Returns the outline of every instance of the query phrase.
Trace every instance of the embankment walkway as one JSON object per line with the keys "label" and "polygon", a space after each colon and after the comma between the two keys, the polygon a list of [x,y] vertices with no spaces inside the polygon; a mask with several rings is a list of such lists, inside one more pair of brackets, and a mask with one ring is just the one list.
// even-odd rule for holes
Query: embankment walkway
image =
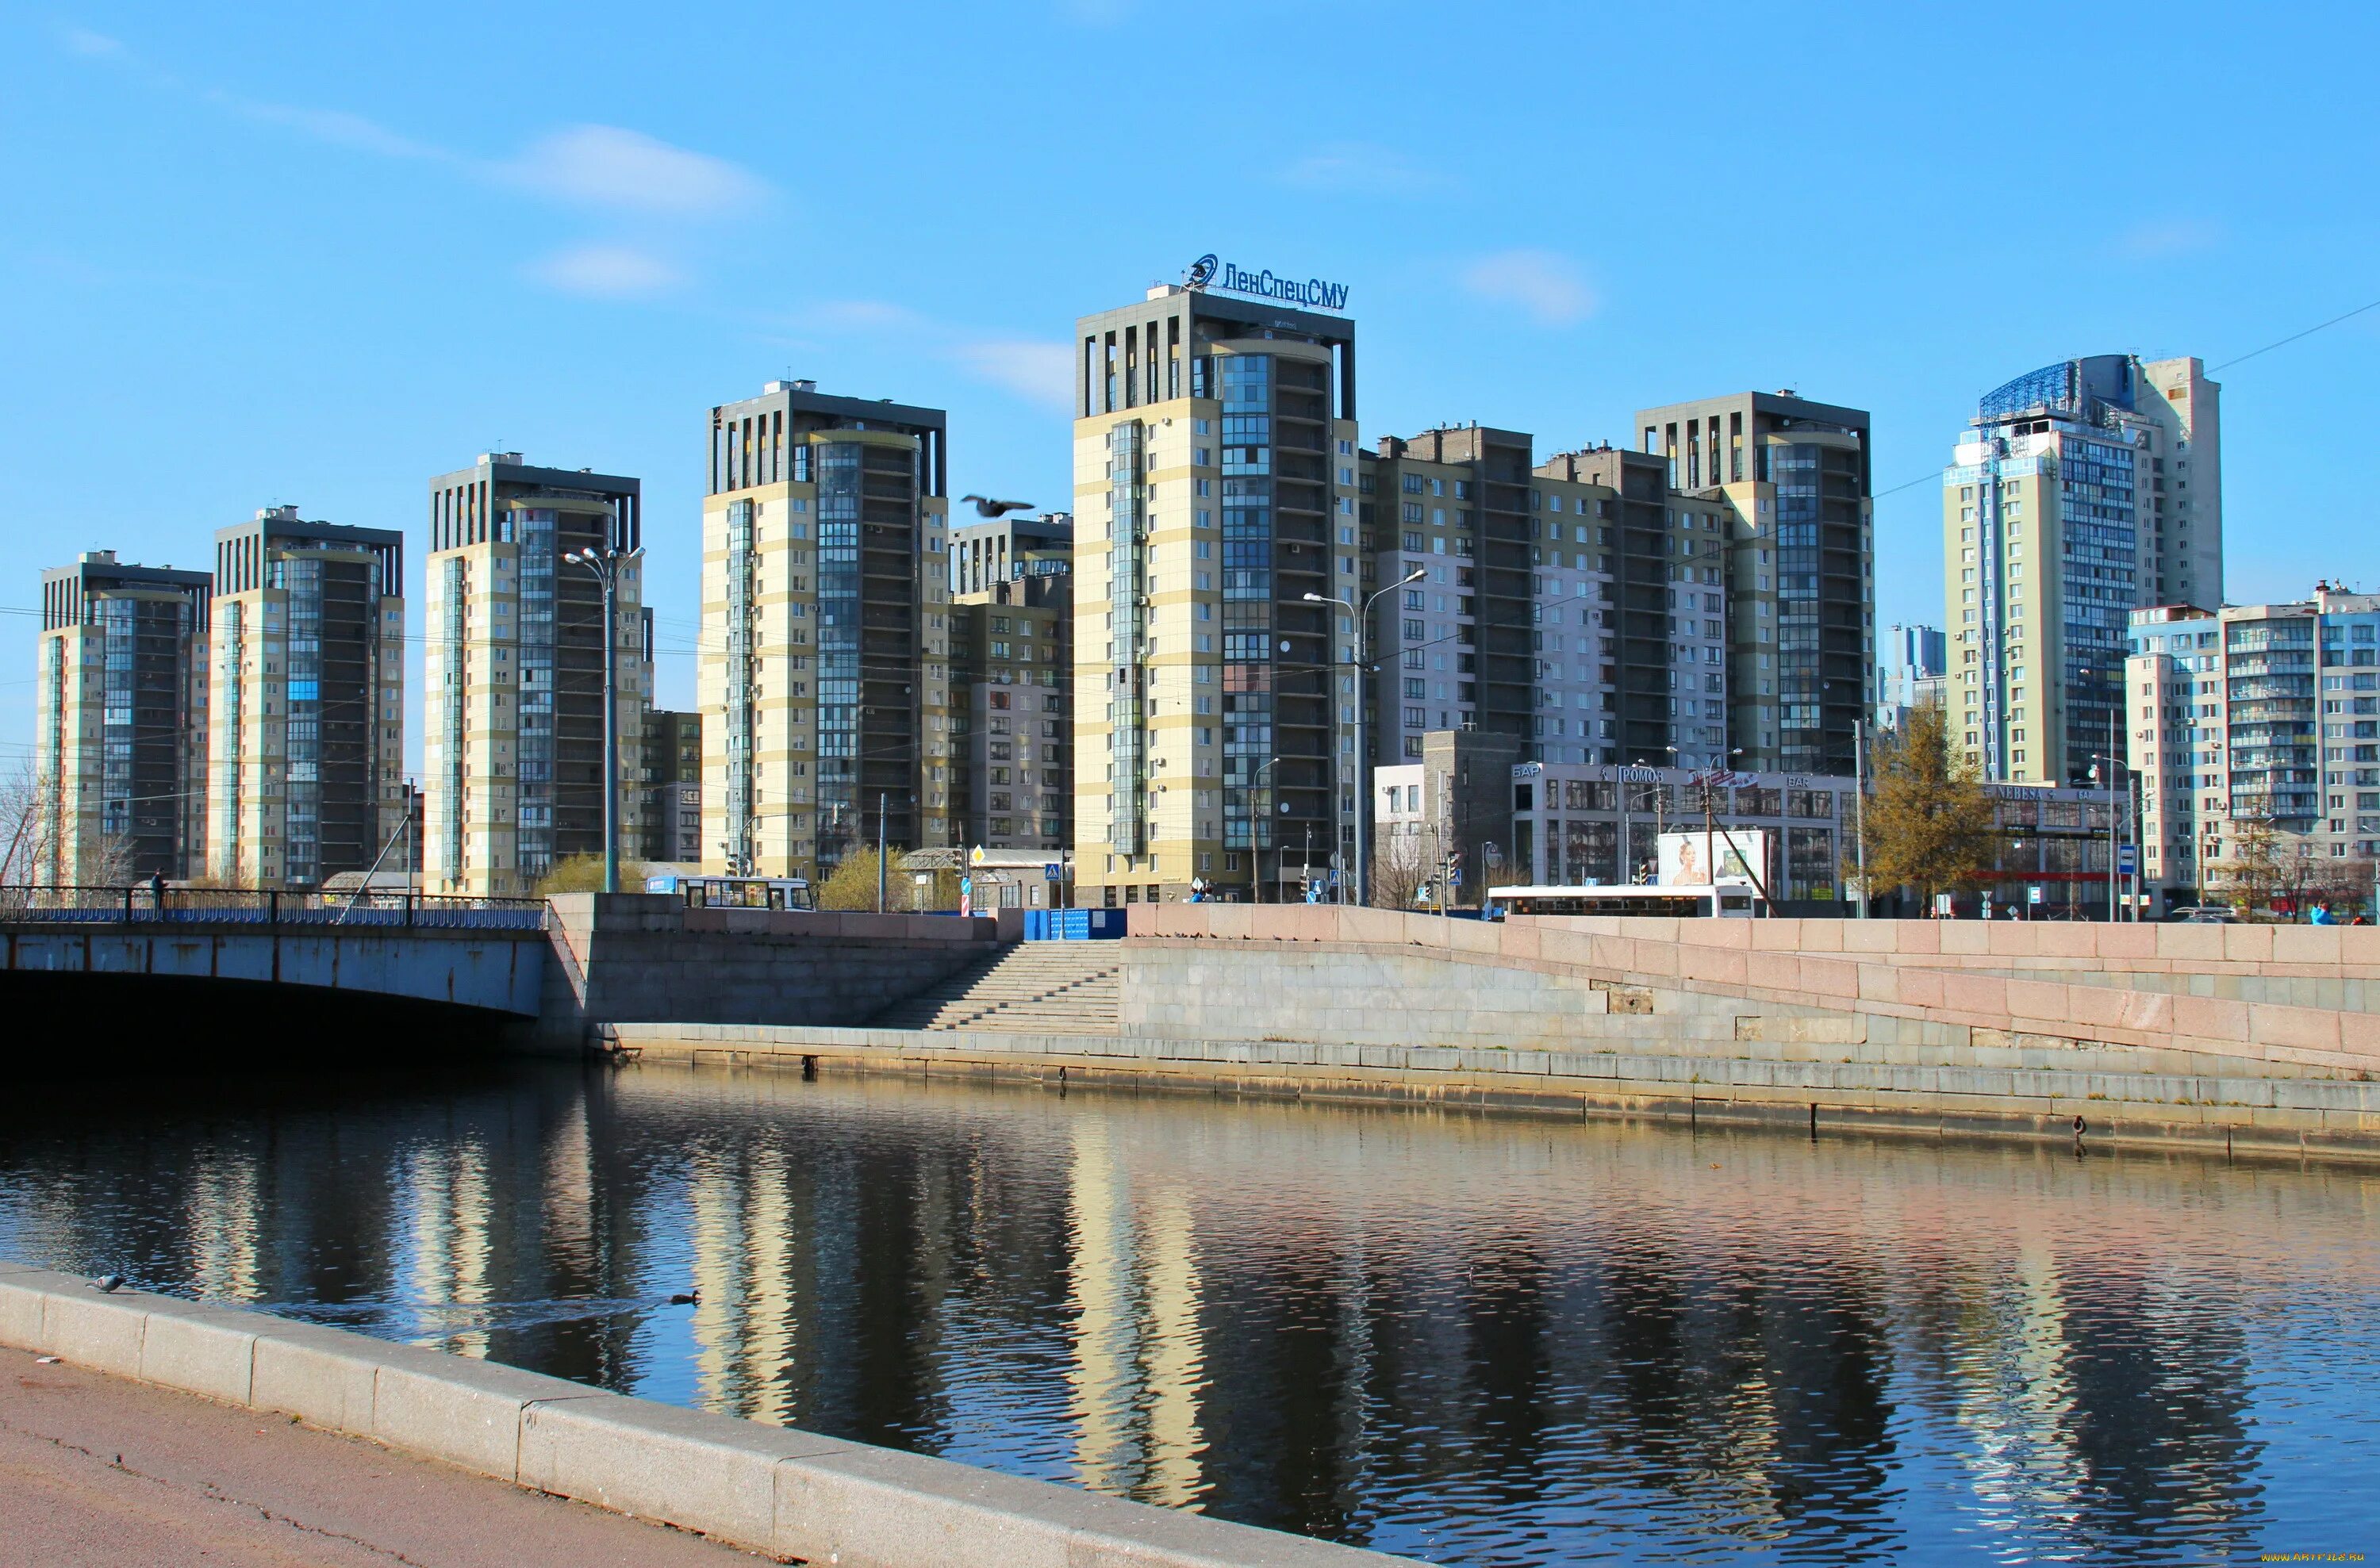
{"label": "embankment walkway", "polygon": [[428,1568],[579,1568],[604,1563],[655,1568],[729,1568],[763,1560],[717,1542],[522,1490],[306,1426],[11,1350],[0,1351],[0,1564],[91,1568],[204,1562],[234,1568],[386,1568],[400,1562]]}

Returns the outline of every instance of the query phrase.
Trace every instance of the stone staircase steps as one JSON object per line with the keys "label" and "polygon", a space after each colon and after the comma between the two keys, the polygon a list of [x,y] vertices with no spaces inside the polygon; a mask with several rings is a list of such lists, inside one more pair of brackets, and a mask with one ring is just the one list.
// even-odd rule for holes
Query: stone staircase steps
{"label": "stone staircase steps", "polygon": [[915,996],[892,1004],[868,1020],[868,1027],[928,1031],[984,1030],[1006,1032],[1111,1034],[1119,1029],[1121,958],[1098,944],[1019,944],[964,970]]}

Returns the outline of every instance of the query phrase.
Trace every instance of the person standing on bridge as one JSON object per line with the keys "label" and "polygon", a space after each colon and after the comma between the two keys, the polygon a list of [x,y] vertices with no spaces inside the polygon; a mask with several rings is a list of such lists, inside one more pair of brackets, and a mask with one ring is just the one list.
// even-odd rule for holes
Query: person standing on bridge
{"label": "person standing on bridge", "polygon": [[154,869],[148,882],[153,904],[159,914],[163,912],[166,882],[163,869]]}

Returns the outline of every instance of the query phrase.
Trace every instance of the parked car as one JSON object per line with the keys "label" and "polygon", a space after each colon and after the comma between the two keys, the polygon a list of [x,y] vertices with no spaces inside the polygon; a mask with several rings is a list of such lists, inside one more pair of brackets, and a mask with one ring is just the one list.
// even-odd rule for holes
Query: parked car
{"label": "parked car", "polygon": [[2232,923],[2238,921],[2238,912],[2228,905],[2181,907],[2170,911],[2166,918],[2169,921],[2189,923]]}

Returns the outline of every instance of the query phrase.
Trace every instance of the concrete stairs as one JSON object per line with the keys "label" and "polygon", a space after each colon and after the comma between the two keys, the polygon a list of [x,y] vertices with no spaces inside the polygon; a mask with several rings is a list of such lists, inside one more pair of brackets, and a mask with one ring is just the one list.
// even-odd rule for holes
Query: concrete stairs
{"label": "concrete stairs", "polygon": [[1112,1035],[1120,1029],[1119,977],[1123,960],[1111,943],[1034,942],[1018,944],[954,974],[917,995],[891,1004],[869,1019],[867,1028],[928,1031],[989,1031],[1027,1033]]}

